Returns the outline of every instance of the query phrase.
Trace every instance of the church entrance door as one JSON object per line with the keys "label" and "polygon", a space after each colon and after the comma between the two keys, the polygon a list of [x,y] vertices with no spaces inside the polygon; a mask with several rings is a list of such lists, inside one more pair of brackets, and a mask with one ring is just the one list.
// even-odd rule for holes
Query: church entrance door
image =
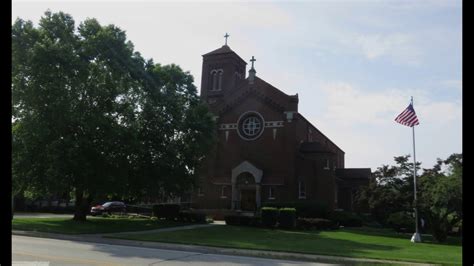
{"label": "church entrance door", "polygon": [[255,189],[241,189],[241,193],[240,197],[241,201],[240,203],[241,207],[241,210],[246,211],[255,211],[256,209],[256,194]]}

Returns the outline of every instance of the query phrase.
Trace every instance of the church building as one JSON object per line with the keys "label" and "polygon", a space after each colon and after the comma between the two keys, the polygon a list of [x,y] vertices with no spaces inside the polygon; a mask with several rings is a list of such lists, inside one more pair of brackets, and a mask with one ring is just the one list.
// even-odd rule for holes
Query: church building
{"label": "church building", "polygon": [[221,47],[203,55],[201,90],[200,94],[216,117],[217,125],[217,142],[200,173],[200,185],[192,192],[192,202],[198,209],[212,209],[254,211],[261,207],[266,202],[287,202],[304,201],[319,202],[328,206],[332,209],[352,210],[353,196],[358,187],[368,184],[371,173],[370,168],[344,168],[344,151],[306,119],[298,110],[298,95],[288,95],[257,76],[254,64],[255,60],[252,55],[250,71],[246,77],[246,62],[228,46],[227,42]]}

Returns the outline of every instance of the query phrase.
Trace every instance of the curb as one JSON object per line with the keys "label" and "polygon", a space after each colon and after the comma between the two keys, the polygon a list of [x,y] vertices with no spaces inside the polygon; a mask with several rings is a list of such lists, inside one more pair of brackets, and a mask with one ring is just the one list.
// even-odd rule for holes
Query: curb
{"label": "curb", "polygon": [[430,264],[410,262],[373,259],[356,258],[324,255],[317,255],[301,253],[281,252],[261,250],[253,250],[229,248],[225,248],[206,246],[183,244],[129,240],[113,238],[103,238],[102,235],[90,235],[85,236],[77,235],[69,235],[31,231],[26,231],[12,230],[12,235],[27,236],[31,237],[48,238],[63,240],[68,240],[107,244],[140,247],[183,251],[200,253],[205,254],[213,254],[241,256],[256,257],[275,259],[280,259],[302,261],[326,263],[340,263],[345,265],[352,264],[364,264],[368,263],[375,264],[419,265],[436,265]]}

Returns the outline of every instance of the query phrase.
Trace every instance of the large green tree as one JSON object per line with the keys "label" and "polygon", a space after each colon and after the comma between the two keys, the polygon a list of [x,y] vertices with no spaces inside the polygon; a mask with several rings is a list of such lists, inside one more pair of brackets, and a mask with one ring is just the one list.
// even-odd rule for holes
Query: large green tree
{"label": "large green tree", "polygon": [[175,65],[162,66],[150,60],[145,61],[126,38],[125,32],[113,25],[102,26],[94,19],[87,19],[76,28],[72,16],[61,12],[54,14],[47,10],[36,28],[30,21],[16,20],[12,27],[12,42],[13,162],[12,166],[14,191],[26,191],[38,195],[73,192],[76,200],[75,220],[84,220],[92,201],[111,195],[137,198],[159,192],[162,196],[177,195],[193,186],[196,171],[213,142],[214,126],[212,116],[200,101],[191,75]]}
{"label": "large green tree", "polygon": [[438,241],[442,242],[446,240],[447,235],[455,225],[462,221],[463,216],[462,211],[462,154],[453,154],[445,160],[438,159],[437,164],[431,169],[425,169],[425,172],[420,177],[420,210],[427,220],[430,229],[433,235]]}
{"label": "large green tree", "polygon": [[[383,165],[373,172],[374,179],[371,182],[368,187],[363,188],[356,193],[356,206],[363,209],[368,207],[378,222],[384,225],[387,224],[387,220],[392,213],[408,210],[411,210],[413,205],[413,164],[410,160],[410,156],[408,155],[394,157],[395,165]],[[417,162],[417,169],[419,169],[421,163]]]}
{"label": "large green tree", "polygon": [[201,102],[197,95],[197,91],[193,83],[193,78],[175,65],[163,66],[149,61],[145,67],[146,78],[143,88],[139,93],[138,101],[139,111],[134,122],[134,137],[139,140],[131,155],[130,161],[134,167],[130,184],[139,188],[137,196],[153,196],[164,198],[178,196],[183,192],[183,188],[195,183],[195,177],[206,153],[215,141],[213,116]]}
{"label": "large green tree", "polygon": [[[417,205],[420,218],[424,218],[429,230],[439,242],[446,240],[447,234],[454,226],[462,222],[462,154],[453,154],[445,160],[438,159],[436,165],[430,168],[417,171]],[[368,207],[378,222],[384,225],[390,225],[390,220],[395,221],[397,217],[403,217],[397,221],[405,225],[409,224],[407,213],[412,213],[414,195],[413,184],[413,163],[409,163],[409,155],[394,157],[396,165],[392,166],[384,165],[376,170],[373,174],[376,178],[369,186],[360,190],[356,196],[356,205],[363,207]],[[417,170],[421,163],[417,162]]]}

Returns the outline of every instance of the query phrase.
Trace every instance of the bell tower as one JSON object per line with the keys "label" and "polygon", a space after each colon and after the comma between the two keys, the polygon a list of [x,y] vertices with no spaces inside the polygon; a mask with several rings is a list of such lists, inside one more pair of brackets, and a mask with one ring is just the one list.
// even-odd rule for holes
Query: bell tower
{"label": "bell tower", "polygon": [[226,37],[225,43],[222,47],[203,55],[202,76],[200,92],[201,98],[209,104],[212,105],[216,103],[225,95],[231,91],[241,81],[245,79],[246,65],[247,63],[234,52],[230,48],[227,44],[227,39],[229,36],[226,32],[225,39]]}

